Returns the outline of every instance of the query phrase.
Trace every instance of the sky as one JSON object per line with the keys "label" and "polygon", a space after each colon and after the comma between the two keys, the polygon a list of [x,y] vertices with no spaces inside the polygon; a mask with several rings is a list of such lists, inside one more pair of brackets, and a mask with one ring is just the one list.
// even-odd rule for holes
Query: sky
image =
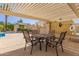
{"label": "sky", "polygon": [[[22,19],[23,21],[23,23],[36,24],[34,23],[38,22],[38,20],[26,18],[24,18],[13,16],[9,16],[8,18],[8,22],[13,23],[13,24],[17,23],[18,20]],[[0,13],[0,21],[4,21],[5,19],[5,15]],[[79,18],[78,18],[74,20],[74,24],[79,24]]]}
{"label": "sky", "polygon": [[[13,23],[13,24],[17,23],[18,20],[22,19],[23,21],[23,23],[27,23],[34,24],[39,21],[37,20],[27,18],[23,18],[14,16],[9,16],[8,18],[8,22]],[[4,21],[5,19],[5,15],[0,13],[0,21]]]}
{"label": "sky", "polygon": [[74,20],[75,25],[76,24],[79,24],[79,18],[78,18]]}

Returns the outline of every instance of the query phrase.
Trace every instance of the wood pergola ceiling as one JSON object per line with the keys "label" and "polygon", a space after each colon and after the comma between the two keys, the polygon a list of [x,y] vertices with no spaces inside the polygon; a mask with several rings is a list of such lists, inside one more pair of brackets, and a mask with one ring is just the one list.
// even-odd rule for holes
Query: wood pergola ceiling
{"label": "wood pergola ceiling", "polygon": [[[77,18],[77,16],[69,5],[65,3],[66,4],[60,3],[62,4],[50,3],[13,3],[9,4],[0,4],[0,13],[3,13],[7,15],[12,15],[22,17],[35,19],[42,20],[50,21],[59,20],[59,18],[62,18],[64,20],[71,20],[75,18]],[[79,7],[76,8],[79,9]],[[79,13],[79,10],[78,11]]]}
{"label": "wood pergola ceiling", "polygon": [[79,4],[77,3],[71,3],[73,4],[68,4],[72,10],[73,10],[77,17],[78,16],[79,18]]}

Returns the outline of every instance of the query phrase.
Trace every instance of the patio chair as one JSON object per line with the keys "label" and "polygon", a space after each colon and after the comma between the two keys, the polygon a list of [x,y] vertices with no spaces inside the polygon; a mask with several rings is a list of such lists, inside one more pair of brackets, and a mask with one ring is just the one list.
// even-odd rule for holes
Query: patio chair
{"label": "patio chair", "polygon": [[54,48],[56,49],[56,53],[58,57],[58,51],[57,47],[61,46],[62,50],[63,53],[64,49],[63,51],[63,44],[62,46],[63,41],[65,38],[67,32],[61,32],[60,35],[59,39],[57,41],[55,37],[54,36],[54,41],[47,40],[46,43],[46,50],[47,52],[47,48],[48,44],[51,44],[53,47]]}
{"label": "patio chair", "polygon": [[30,34],[33,34],[31,32],[23,31],[23,33],[25,41],[25,45],[24,50],[26,50],[26,47],[27,43],[31,43],[31,49],[30,54],[32,54],[33,47],[36,45],[38,45],[36,44],[40,42],[39,41],[32,37]]}
{"label": "patio chair", "polygon": [[[46,39],[50,40],[48,41],[54,41],[55,39],[55,30],[52,31],[47,34],[52,35]],[[51,48],[51,44],[47,44],[50,46]]]}
{"label": "patio chair", "polygon": [[39,31],[37,30],[32,30],[32,33],[35,34],[39,34]]}

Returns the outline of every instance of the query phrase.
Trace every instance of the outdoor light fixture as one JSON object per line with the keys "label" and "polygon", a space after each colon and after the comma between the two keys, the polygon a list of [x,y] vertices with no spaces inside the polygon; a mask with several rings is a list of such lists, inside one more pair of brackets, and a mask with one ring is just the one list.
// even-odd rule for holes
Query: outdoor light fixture
{"label": "outdoor light fixture", "polygon": [[59,22],[59,27],[63,26],[62,25],[61,21],[62,19],[60,17]]}

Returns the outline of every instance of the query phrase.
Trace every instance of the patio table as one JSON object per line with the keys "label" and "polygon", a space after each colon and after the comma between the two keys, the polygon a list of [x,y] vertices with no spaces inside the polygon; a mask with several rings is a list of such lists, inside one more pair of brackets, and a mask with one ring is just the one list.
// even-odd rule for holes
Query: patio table
{"label": "patio table", "polygon": [[40,45],[40,50],[42,50],[41,41],[43,41],[45,38],[45,42],[51,37],[55,35],[47,34],[35,34],[31,36],[35,38],[39,41]]}
{"label": "patio table", "polygon": [[32,37],[39,38],[48,38],[52,36],[53,36],[55,35],[47,34],[35,34],[33,35],[32,36]]}

